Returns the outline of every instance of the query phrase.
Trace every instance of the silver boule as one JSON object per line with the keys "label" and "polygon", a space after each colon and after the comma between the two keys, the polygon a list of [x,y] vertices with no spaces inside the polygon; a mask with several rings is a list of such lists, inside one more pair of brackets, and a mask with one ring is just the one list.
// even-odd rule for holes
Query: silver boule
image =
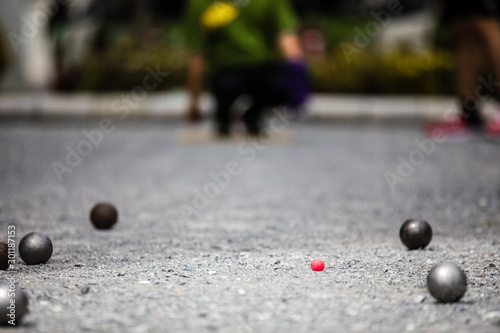
{"label": "silver boule", "polygon": [[12,324],[12,320],[16,325],[20,323],[23,317],[27,313],[28,307],[28,299],[22,288],[16,283],[12,284],[7,282],[2,282],[4,283],[0,283],[0,325],[5,325]]}
{"label": "silver boule", "polygon": [[427,277],[427,286],[430,293],[433,297],[442,302],[448,303],[449,302],[455,302],[461,299],[467,290],[467,281],[465,273],[457,266],[455,264],[446,262],[437,265],[432,268]]}

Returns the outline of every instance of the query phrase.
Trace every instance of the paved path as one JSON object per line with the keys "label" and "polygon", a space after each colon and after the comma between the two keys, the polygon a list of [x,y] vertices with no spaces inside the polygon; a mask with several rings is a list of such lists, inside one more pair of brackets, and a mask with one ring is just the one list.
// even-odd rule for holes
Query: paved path
{"label": "paved path", "polygon": [[[8,225],[15,225],[18,242],[27,232],[38,231],[48,234],[54,243],[54,254],[46,265],[28,266],[18,261],[16,279],[30,297],[30,311],[21,327],[5,332],[239,332],[500,332],[500,144],[480,140],[461,144],[425,142],[416,123],[373,121],[357,122],[304,121],[290,124],[276,122],[280,130],[295,134],[287,142],[271,142],[263,145],[245,140],[213,142],[209,144],[182,144],[179,140],[179,123],[159,120],[136,122],[114,120],[109,124],[94,121],[9,121],[0,123],[0,235],[6,237]],[[433,264],[450,260],[465,269],[470,286],[461,303],[437,304],[428,293],[424,281]],[[431,223],[435,235],[427,250],[407,252],[398,238],[399,226],[409,217],[422,217]],[[89,209],[98,201],[111,201],[118,207],[120,216],[116,228],[106,232],[93,230],[88,220]],[[323,272],[312,272],[309,265],[313,258],[322,258],[327,265]],[[89,155],[67,157],[71,150]],[[88,294],[82,294],[80,288],[90,286]],[[53,164],[59,162],[59,180]]]}
{"label": "paved path", "polygon": [[[187,102],[187,94],[183,91],[175,91],[166,93],[147,93],[143,95],[136,95],[131,92],[126,92],[102,94],[80,93],[74,94],[59,94],[47,92],[8,92],[0,93],[0,117],[18,116],[23,117],[57,117],[92,116],[96,117],[109,116],[125,116],[129,118],[147,118],[151,117],[170,118],[178,118],[182,116]],[[456,100],[451,97],[429,96],[387,96],[314,94],[305,107],[310,118],[402,118],[441,119],[455,109]],[[204,94],[201,99],[202,110],[207,114],[213,104],[213,98],[208,94]],[[490,101],[485,103],[485,116],[490,116],[497,110],[497,105]]]}

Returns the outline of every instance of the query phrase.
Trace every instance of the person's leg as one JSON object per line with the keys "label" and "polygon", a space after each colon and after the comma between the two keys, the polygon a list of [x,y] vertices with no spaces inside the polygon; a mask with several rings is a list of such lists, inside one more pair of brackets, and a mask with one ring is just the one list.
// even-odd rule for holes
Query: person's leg
{"label": "person's leg", "polygon": [[262,121],[263,115],[266,109],[285,103],[285,97],[283,93],[279,88],[277,84],[277,77],[279,74],[279,65],[270,63],[272,64],[263,64],[252,69],[247,76],[249,80],[249,92],[253,100],[251,107],[243,114],[243,120],[249,133],[252,135],[256,135],[260,133],[262,125]]}
{"label": "person's leg", "polygon": [[477,77],[482,66],[484,52],[483,45],[476,29],[477,22],[478,18],[474,17],[460,17],[453,20],[452,25],[456,40],[456,46],[457,50],[456,58],[458,89],[459,96],[462,101],[461,103],[462,115],[464,119],[469,125],[478,126],[482,125],[482,120],[480,116],[478,102],[476,97]]}
{"label": "person's leg", "polygon": [[230,111],[232,105],[239,96],[245,92],[245,78],[240,71],[233,69],[222,69],[215,73],[212,78],[212,91],[216,102],[215,111],[215,118],[218,134],[223,135],[229,135],[230,131],[231,116]]}
{"label": "person's leg", "polygon": [[[493,75],[496,81],[500,81],[500,31],[498,23],[495,17],[485,17],[484,18],[478,19],[474,21],[474,26],[477,33],[480,36],[484,46],[485,46],[485,52],[491,65],[493,71]],[[500,97],[500,86],[496,86],[497,92]]]}
{"label": "person's leg", "polygon": [[[481,37],[486,49],[486,53],[493,72],[493,82],[490,82],[491,86],[485,87],[489,91],[487,92],[494,94],[496,91],[497,97],[500,97],[500,87],[497,82],[500,81],[500,30],[496,19],[492,17],[485,17],[485,18],[476,22],[476,29]],[[493,138],[500,138],[500,111],[487,122],[486,127],[486,131],[489,136]],[[490,81],[490,77],[485,80]]]}

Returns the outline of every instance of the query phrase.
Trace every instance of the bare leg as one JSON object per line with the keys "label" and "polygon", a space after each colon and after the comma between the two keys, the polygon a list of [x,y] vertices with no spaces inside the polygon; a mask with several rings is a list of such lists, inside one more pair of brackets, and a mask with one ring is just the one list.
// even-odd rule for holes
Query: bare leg
{"label": "bare leg", "polygon": [[483,58],[483,46],[475,28],[478,18],[457,18],[452,23],[454,32],[456,37],[457,53],[456,58],[458,89],[459,96],[463,99],[474,97],[477,84],[477,76],[482,66]]}
{"label": "bare leg", "polygon": [[484,19],[480,17],[464,17],[453,20],[453,28],[456,36],[457,44],[457,69],[458,91],[461,98],[461,118],[470,126],[479,128],[482,127],[483,121],[480,112],[480,108],[476,94],[477,82],[477,77],[481,69],[484,57],[484,44],[477,28],[478,24]]}
{"label": "bare leg", "polygon": [[[482,18],[475,21],[474,24],[475,29],[480,37],[482,42],[485,47],[485,51],[493,71],[493,75],[496,81],[500,81],[500,30],[497,22],[495,18]],[[496,86],[497,91],[500,96],[500,86]]]}

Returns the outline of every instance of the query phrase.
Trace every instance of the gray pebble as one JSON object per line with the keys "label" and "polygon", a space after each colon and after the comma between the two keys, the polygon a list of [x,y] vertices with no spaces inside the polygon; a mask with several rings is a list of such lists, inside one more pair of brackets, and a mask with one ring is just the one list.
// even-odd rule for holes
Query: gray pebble
{"label": "gray pebble", "polygon": [[80,292],[83,294],[87,294],[88,293],[90,289],[89,285],[85,285],[80,288]]}

